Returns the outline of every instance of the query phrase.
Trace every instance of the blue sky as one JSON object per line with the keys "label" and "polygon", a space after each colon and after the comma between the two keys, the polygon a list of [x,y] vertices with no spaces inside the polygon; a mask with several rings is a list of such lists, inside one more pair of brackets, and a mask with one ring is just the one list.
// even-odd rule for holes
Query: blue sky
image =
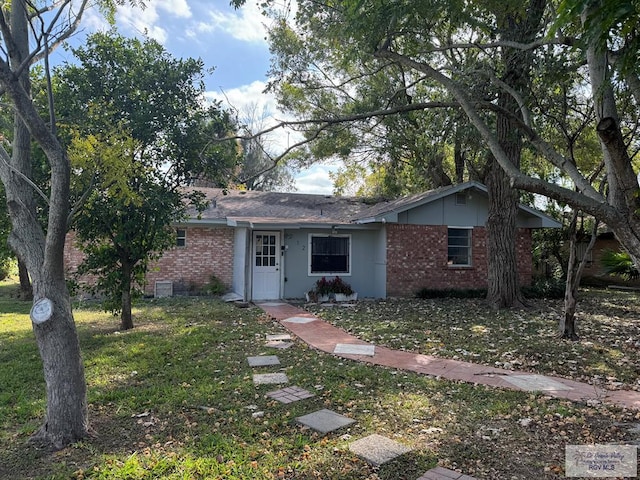
{"label": "blue sky", "polygon": [[[119,32],[125,36],[150,37],[160,42],[173,56],[201,58],[207,68],[214,68],[213,73],[205,78],[208,96],[230,103],[232,107],[242,112],[253,106],[268,117],[266,123],[286,118],[278,110],[273,96],[264,93],[270,61],[265,26],[268,20],[262,16],[255,0],[248,0],[246,7],[236,10],[231,7],[228,0],[148,0],[146,8],[142,9],[125,6],[119,8],[116,18]],[[331,193],[332,185],[327,173],[335,167],[317,165],[306,171],[300,172],[296,178],[297,191],[303,193]],[[85,17],[82,27],[83,33],[108,28],[96,12],[91,12]],[[269,139],[272,153],[276,154],[286,146],[288,139],[287,133],[283,131]],[[280,0],[283,8],[291,8],[290,1],[295,9],[295,0]],[[67,57],[71,54],[61,53]]]}

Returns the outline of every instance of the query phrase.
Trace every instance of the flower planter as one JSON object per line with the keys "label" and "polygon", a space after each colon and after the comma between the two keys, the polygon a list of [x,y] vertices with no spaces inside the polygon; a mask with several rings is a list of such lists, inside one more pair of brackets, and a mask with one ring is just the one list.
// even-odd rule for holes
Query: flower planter
{"label": "flower planter", "polygon": [[317,298],[312,299],[308,292],[304,294],[307,302],[315,302],[319,303],[328,302],[331,298],[327,295],[318,295]]}
{"label": "flower planter", "polygon": [[340,293],[335,293],[335,298],[336,302],[342,302],[353,301],[357,300],[358,295],[356,291],[354,294],[348,295]]}

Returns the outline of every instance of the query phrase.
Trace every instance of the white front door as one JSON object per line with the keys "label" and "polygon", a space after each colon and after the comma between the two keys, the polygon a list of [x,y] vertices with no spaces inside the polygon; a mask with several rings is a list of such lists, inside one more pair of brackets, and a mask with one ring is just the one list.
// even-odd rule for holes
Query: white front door
{"label": "white front door", "polygon": [[280,290],[281,276],[280,265],[281,261],[280,242],[280,232],[254,232],[253,239],[253,252],[252,299],[255,300],[276,299],[280,299]]}

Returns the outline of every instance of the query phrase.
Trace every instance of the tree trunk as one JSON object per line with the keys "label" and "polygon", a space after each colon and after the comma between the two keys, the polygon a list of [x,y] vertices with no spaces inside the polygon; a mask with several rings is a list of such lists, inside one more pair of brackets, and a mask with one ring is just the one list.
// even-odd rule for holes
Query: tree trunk
{"label": "tree trunk", "polygon": [[60,281],[47,281],[43,279],[35,282],[35,298],[49,298],[54,304],[54,314],[50,320],[40,325],[34,324],[34,331],[43,363],[45,381],[46,385],[47,403],[45,422],[32,438],[34,441],[56,449],[60,449],[87,436],[89,431],[86,395],[86,385],[77,334],[66,284]]}
{"label": "tree trunk", "polygon": [[562,338],[568,339],[574,341],[579,340],[576,327],[575,315],[577,304],[577,294],[580,276],[576,275],[577,231],[577,211],[574,211],[569,230],[570,239],[569,254],[565,287],[564,306],[564,310],[559,323],[559,332]]}
{"label": "tree trunk", "polygon": [[122,262],[122,274],[123,282],[121,300],[122,298],[121,309],[122,307],[121,316],[121,329],[126,330],[133,329],[134,327],[132,316],[132,298],[131,291],[132,279],[131,281],[132,269],[124,262]]}
{"label": "tree trunk", "polygon": [[559,335],[563,338],[575,341],[580,340],[577,331],[576,320],[575,315],[577,307],[578,291],[583,272],[586,265],[588,255],[591,251],[597,238],[598,221],[595,222],[591,234],[590,241],[585,250],[582,257],[578,263],[577,256],[577,222],[579,211],[574,210],[570,224],[569,231],[570,241],[566,283],[565,287],[564,308],[563,316],[559,319]]}
{"label": "tree trunk", "polygon": [[577,341],[580,339],[577,333],[575,314],[577,303],[577,299],[574,292],[568,289],[565,293],[565,301],[564,314],[561,320],[560,328],[561,330],[561,338],[573,341]]}
{"label": "tree trunk", "polygon": [[[493,156],[487,183],[489,195],[489,215],[487,223],[488,247],[488,289],[487,300],[494,308],[502,308],[523,305],[524,301],[519,284],[516,245],[517,232],[516,221],[518,210],[518,194],[511,186],[509,177]],[[497,23],[503,39],[526,43],[534,39],[539,29],[546,2],[542,0],[531,0],[520,10],[499,16]],[[502,50],[502,62],[504,66],[502,82],[517,94],[523,96],[527,93],[532,61],[532,53],[504,46]],[[496,138],[512,165],[519,170],[522,147],[522,135],[516,122],[503,113],[498,113],[496,120]],[[502,86],[498,96],[498,105],[506,112],[522,117],[519,104],[513,93]]]}
{"label": "tree trunk", "polygon": [[[55,449],[59,449],[86,436],[88,432],[86,385],[80,349],[64,274],[63,255],[69,209],[70,165],[64,149],[42,119],[35,107],[29,93],[29,68],[24,68],[18,77],[15,72],[27,56],[29,48],[29,27],[27,17],[30,8],[25,0],[14,0],[11,4],[11,25],[12,41],[9,48],[12,69],[0,62],[0,82],[13,103],[15,115],[15,136],[11,159],[0,146],[0,154],[4,161],[0,163],[0,176],[5,186],[7,205],[13,228],[9,236],[9,244],[26,266],[32,278],[35,301],[47,298],[53,303],[53,313],[49,320],[39,324],[34,323],[33,328],[43,364],[47,401],[45,422],[33,438]],[[48,205],[48,223],[45,233],[38,219],[34,197],[37,186],[30,181],[31,171],[30,146],[27,141],[29,134],[39,143],[48,159],[51,169]]]}
{"label": "tree trunk", "polygon": [[494,308],[505,308],[523,305],[523,298],[519,288],[518,269],[516,251],[516,230],[517,200],[515,192],[510,186],[505,174],[499,165],[493,165],[487,183],[489,194],[489,207],[487,223],[488,290],[487,295],[487,302]]}
{"label": "tree trunk", "polygon": [[19,297],[24,300],[33,300],[33,290],[31,282],[26,265],[22,260],[18,259],[18,268],[20,289],[19,292]]}
{"label": "tree trunk", "polygon": [[[635,265],[640,267],[640,222],[638,218],[638,200],[637,193],[640,188],[638,178],[633,169],[627,149],[622,137],[612,81],[608,55],[605,45],[600,44],[600,39],[591,39],[587,49],[587,61],[597,122],[597,130],[607,172],[608,190],[608,203],[615,208],[621,217],[620,223],[604,219],[628,251]],[[592,2],[587,2],[582,18],[584,24],[589,16],[598,5]]]}

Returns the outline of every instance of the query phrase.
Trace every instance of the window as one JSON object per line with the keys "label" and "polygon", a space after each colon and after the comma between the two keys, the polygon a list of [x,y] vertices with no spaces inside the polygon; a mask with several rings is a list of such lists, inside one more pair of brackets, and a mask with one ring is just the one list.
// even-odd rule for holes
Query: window
{"label": "window", "polygon": [[276,235],[272,234],[256,234],[255,239],[255,266],[260,267],[275,267],[277,263],[277,258],[279,254],[276,247],[277,243]]}
{"label": "window", "polygon": [[350,274],[350,236],[326,236],[310,235],[310,274]]}
{"label": "window", "polygon": [[448,265],[453,266],[471,266],[471,248],[472,228],[448,228]]}
{"label": "window", "polygon": [[464,192],[460,192],[456,194],[455,201],[456,205],[466,205],[467,203],[467,194]]}
{"label": "window", "polygon": [[176,229],[176,246],[179,247],[185,247],[186,245],[186,230],[184,229]]}

